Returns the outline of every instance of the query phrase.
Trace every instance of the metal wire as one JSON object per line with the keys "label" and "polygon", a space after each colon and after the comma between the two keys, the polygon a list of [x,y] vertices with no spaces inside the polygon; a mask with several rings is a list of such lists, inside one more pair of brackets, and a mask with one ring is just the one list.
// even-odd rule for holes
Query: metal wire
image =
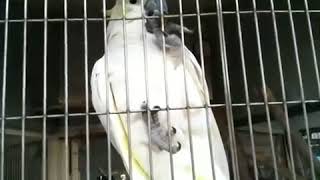
{"label": "metal wire", "polygon": [[[27,13],[28,0],[24,0],[24,19],[9,19],[9,0],[6,0],[5,19],[0,21],[4,25],[4,42],[2,96],[1,129],[1,171],[0,180],[4,180],[6,168],[4,164],[5,156],[5,121],[10,120],[21,120],[21,170],[19,176],[24,180],[26,176],[25,155],[25,140],[26,136],[25,123],[27,119],[43,119],[42,142],[42,180],[47,179],[47,146],[47,119],[64,118],[65,172],[65,179],[69,180],[69,117],[85,117],[86,133],[86,179],[90,180],[90,116],[103,115],[107,116],[107,131],[110,132],[110,114],[126,114],[127,118],[129,155],[129,174],[132,178],[132,160],[130,114],[145,112],[145,110],[130,110],[128,63],[128,54],[126,20],[142,20],[142,27],[145,74],[145,84],[147,104],[149,147],[150,179],[154,179],[151,147],[149,93],[148,64],[148,54],[146,46],[146,34],[144,26],[144,21],[149,18],[160,18],[158,17],[125,17],[125,0],[122,1],[123,18],[106,18],[106,4],[103,0],[103,18],[89,18],[87,12],[87,1],[83,0],[84,6],[82,18],[68,18],[68,1],[64,0],[64,18],[48,18],[48,1],[44,0],[44,19],[28,18]],[[307,22],[312,55],[318,90],[318,97],[320,97],[320,82],[317,58],[310,15],[312,13],[319,14],[320,10],[309,10],[308,1],[304,0],[305,10],[292,10],[290,0],[288,0],[288,10],[274,10],[274,0],[270,0],[271,10],[256,10],[256,0],[253,0],[253,10],[243,11],[239,10],[239,2],[236,0],[236,11],[222,11],[222,0],[216,0],[217,12],[200,13],[199,0],[196,0],[196,13],[183,14],[182,7],[182,0],[179,0],[179,14],[163,15],[163,1],[161,0],[161,30],[165,29],[164,18],[179,18],[181,27],[182,52],[183,66],[185,66],[185,41],[183,29],[184,25],[183,17],[197,17],[198,34],[200,45],[200,56],[202,71],[202,84],[205,88],[205,76],[202,37],[201,18],[207,16],[217,16],[218,21],[220,50],[221,56],[223,76],[225,103],[221,104],[209,104],[209,95],[205,92],[205,106],[190,107],[185,68],[184,75],[186,106],[171,108],[169,104],[167,66],[165,41],[163,36],[163,56],[166,102],[166,107],[159,110],[167,112],[168,127],[171,128],[170,111],[187,110],[188,126],[193,179],[196,179],[194,164],[190,118],[190,110],[195,109],[205,109],[208,128],[208,139],[210,146],[210,150],[213,178],[215,178],[213,151],[208,118],[209,108],[226,107],[229,134],[231,149],[233,173],[235,179],[240,179],[239,166],[232,109],[234,107],[246,107],[248,119],[254,174],[255,179],[257,180],[259,175],[258,171],[251,110],[251,106],[264,106],[266,112],[275,179],[279,179],[277,163],[274,144],[269,105],[280,105],[284,108],[290,163],[292,170],[292,178],[296,180],[295,166],[288,113],[288,105],[302,104],[303,113],[306,129],[312,175],[313,180],[315,176],[306,104],[320,103],[319,99],[305,99],[300,62],[294,23],[293,14],[305,14]],[[28,23],[36,23],[43,22],[44,29],[43,70],[43,115],[26,115],[27,61],[27,33]],[[47,102],[47,68],[48,24],[56,22],[64,22],[64,104],[65,102],[64,113],[48,113]],[[106,28],[108,21],[122,21],[123,29],[125,66],[126,100],[126,111],[109,112],[109,104],[108,47]],[[90,112],[89,97],[88,58],[88,22],[103,22],[104,28],[104,40],[106,85],[106,112]],[[85,112],[69,113],[68,78],[68,22],[83,22],[84,32],[84,44],[85,108]],[[6,89],[8,38],[8,31],[9,23],[23,23],[23,56],[22,79],[22,109],[21,116],[6,116]],[[272,18],[280,79],[282,100],[269,102],[267,96],[267,89],[264,71],[262,51],[260,39],[259,14],[271,14]],[[250,102],[248,88],[241,24],[241,19],[242,14],[252,14],[254,18],[260,69],[262,79],[264,102]],[[283,71],[276,18],[277,14],[289,15],[292,39],[294,46],[295,60],[298,71],[299,85],[301,96],[300,100],[287,101],[286,96]],[[232,14],[236,15],[244,86],[245,102],[233,103],[231,97],[230,84],[223,15]],[[111,179],[112,172],[111,159],[111,146],[110,137],[108,134],[108,178]],[[170,142],[170,163],[171,179],[174,179],[174,168]],[[140,8],[143,10],[143,1]],[[171,143],[171,137],[169,133],[169,140]]]}
{"label": "metal wire", "polygon": [[[144,78],[145,82],[146,100],[146,105],[148,128],[147,126],[148,136],[148,148],[150,175],[150,180],[152,180],[154,179],[153,168],[153,157],[151,147],[152,143],[151,136],[151,114],[149,104],[150,100],[149,85],[149,73],[148,58],[148,54],[146,46],[146,36],[145,21],[146,21],[144,13],[144,0],[141,0],[141,4],[140,6],[142,19],[141,23],[142,27],[142,33],[144,60],[144,73],[145,71]],[[170,153],[170,165],[172,171],[173,165],[172,158],[172,154]],[[172,152],[171,147],[171,135],[169,132],[169,140],[170,144],[169,148],[171,153]],[[169,128],[172,125],[168,125]],[[174,171],[170,172],[173,173],[173,172]]]}
{"label": "metal wire", "polygon": [[122,0],[122,21],[123,35],[124,51],[124,55],[125,75],[125,84],[126,90],[125,88],[126,100],[126,111],[127,119],[128,139],[128,145],[129,149],[128,153],[129,163],[129,176],[132,177],[132,154],[131,131],[131,127],[130,101],[129,85],[128,66],[128,52],[127,35],[126,18],[126,1],[124,0]]}
{"label": "metal wire", "polygon": [[270,0],[270,4],[272,12],[273,30],[274,32],[276,49],[278,65],[279,73],[280,77],[281,91],[283,103],[283,108],[285,117],[285,126],[287,133],[287,140],[289,148],[290,163],[292,170],[292,176],[293,180],[296,180],[295,165],[293,154],[293,149],[291,135],[291,131],[289,122],[288,111],[288,106],[287,101],[285,88],[284,81],[284,77],[282,68],[283,68],[281,56],[281,52],[279,42],[278,31],[276,15],[274,11],[274,4],[273,0]]}
{"label": "metal wire", "polygon": [[47,123],[46,125],[47,117],[47,45],[48,23],[47,19],[48,1],[46,0],[44,0],[44,36],[43,34],[44,38],[43,47],[44,47],[43,54],[43,63],[44,61],[43,68],[43,122],[42,141],[42,180],[46,180],[47,178],[47,170],[46,166],[47,162],[46,160],[47,154]]}
{"label": "metal wire", "polygon": [[84,70],[85,78],[85,102],[86,122],[86,180],[90,180],[90,144],[89,117],[89,91],[88,64],[88,39],[87,16],[87,0],[83,0],[84,5],[83,9],[84,23],[84,65],[85,71]]}
{"label": "metal wire", "polygon": [[[183,1],[179,0],[179,13],[181,29],[180,30],[182,43],[181,50],[183,63],[184,83],[185,92],[186,104],[186,108],[183,109],[188,111],[187,112],[188,132],[189,141],[190,145],[189,147],[190,149],[191,163],[192,175],[193,179],[196,179],[194,164],[194,157],[193,146],[192,135],[190,117],[190,107],[187,83],[186,78],[186,74],[185,53],[185,47],[183,26],[182,7],[182,2]],[[168,83],[167,78],[168,80],[167,71],[167,64],[166,55],[165,40],[163,35],[162,38],[162,51],[164,67],[165,90],[166,102],[167,120],[168,128],[171,128],[170,112],[168,92]],[[169,141],[170,161],[171,179],[174,180],[174,169],[172,155],[171,139],[171,135],[169,132]],[[165,27],[164,19],[166,16],[163,12],[163,2],[164,1],[160,0],[160,8],[161,16],[160,14],[161,22],[161,30],[164,31]]]}
{"label": "metal wire", "polygon": [[[194,13],[186,13],[179,15],[181,14],[171,14],[163,15],[164,18],[179,18],[180,16],[185,17],[197,17],[198,15],[202,17],[203,16],[214,16],[218,14],[215,12],[207,12],[205,13],[198,13],[200,14]],[[68,18],[47,18],[48,23],[49,22],[63,22],[66,20],[70,22],[75,22],[79,21],[83,22],[84,21],[83,17],[72,18],[66,17]],[[9,19],[8,17],[8,22],[12,22],[21,23],[25,21],[30,22],[44,22],[46,18],[38,18],[18,19]],[[257,11],[249,10],[242,10],[238,12],[242,14],[251,14],[255,13],[260,14],[270,14],[272,10],[255,10]],[[291,10],[291,13],[297,14],[308,13],[312,13],[316,14],[320,13],[320,10]],[[289,14],[290,12],[287,10],[275,10],[273,11],[277,14]],[[92,18],[88,17],[86,21],[104,21],[105,18],[100,18],[96,17],[97,18]],[[140,17],[126,17],[123,19],[130,20],[135,20],[142,19],[142,17],[138,16]],[[122,21],[123,18],[106,18],[109,21]],[[237,12],[235,11],[224,11],[220,10],[223,11],[220,13],[225,14],[236,14]],[[143,17],[146,19],[159,18],[156,16],[146,16],[148,17]],[[5,23],[6,21],[7,20],[0,19],[0,23]]]}
{"label": "metal wire", "polygon": [[68,104],[69,100],[67,99],[69,98],[68,93],[68,23],[67,19],[68,15],[68,1],[66,0],[64,0],[64,19],[65,17],[64,24],[64,91],[65,97],[64,101],[65,105],[64,111],[65,111],[64,117],[65,133],[65,142],[64,140],[65,145],[65,149],[64,153],[65,157],[65,180],[69,180],[69,136],[68,138],[69,133],[68,128],[69,128],[68,121],[68,113],[69,115]]}
{"label": "metal wire", "polygon": [[254,140],[253,127],[251,112],[250,102],[248,88],[247,76],[247,72],[245,64],[245,61],[243,43],[242,32],[240,15],[239,11],[239,1],[237,0],[235,0],[237,14],[237,23],[239,40],[240,54],[242,69],[243,75],[244,89],[246,102],[246,106],[248,119],[249,130],[252,156],[253,165],[254,173],[255,180],[258,180],[258,171],[255,146]]}
{"label": "metal wire", "polygon": [[224,93],[225,97],[226,107],[226,112],[227,116],[228,124],[229,137],[231,154],[233,171],[233,175],[236,180],[240,179],[239,173],[239,169],[238,160],[237,154],[235,133],[233,120],[232,105],[230,86],[230,81],[228,71],[228,66],[227,57],[226,46],[224,30],[224,26],[222,10],[222,1],[220,0],[216,0],[216,6],[218,14],[217,16],[218,22],[219,37],[220,49],[222,65]]}
{"label": "metal wire", "polygon": [[[100,113],[93,111],[95,112],[89,112],[90,117],[91,116],[101,115],[114,114],[125,114],[126,112],[127,111],[122,111],[108,112],[110,113],[104,112],[98,112]],[[47,114],[46,117],[49,118],[58,118],[65,117],[65,114],[61,114],[57,113],[58,114]],[[68,113],[69,118],[70,117],[85,117],[86,113],[80,113]],[[22,116],[5,116],[6,121],[7,120],[21,120]],[[37,119],[44,118],[44,115],[30,115],[25,117],[28,119]],[[300,100],[294,100],[292,101],[287,101],[286,104],[289,105],[289,104],[294,105],[300,104],[303,102]],[[262,102],[253,102],[249,103],[249,106],[264,106],[266,105]],[[209,107],[211,108],[226,107],[226,104],[210,104]],[[245,107],[248,105],[244,102],[242,103],[233,103],[232,106],[235,107]],[[282,105],[285,103],[281,101],[272,101],[274,102],[269,102],[266,104],[271,105]],[[173,111],[181,110],[185,110],[187,108],[185,107],[174,107],[176,108],[169,107],[168,110]],[[307,104],[311,104],[318,103],[320,102],[320,100],[305,100],[306,105]],[[129,113],[140,113],[145,112],[145,110],[130,110]],[[197,109],[206,108],[205,106],[191,106],[190,109]],[[165,111],[168,109],[166,108],[160,108],[159,111]],[[1,118],[0,118],[1,121],[3,119]]]}
{"label": "metal wire", "polygon": [[[166,47],[165,38],[163,34],[162,36],[162,42],[161,47],[162,45],[163,66],[163,70],[165,90],[166,115],[168,127],[168,131],[170,132],[171,125],[170,108],[169,104],[168,85],[168,77],[167,66]],[[169,147],[170,155],[169,153],[170,159],[170,166],[171,180],[174,180],[174,167],[172,153],[172,148],[171,144],[172,138],[170,133],[168,133],[169,135]],[[161,30],[163,33],[165,28],[164,17],[165,17],[163,7],[163,0],[160,0],[160,14],[161,26]]]}
{"label": "metal wire", "polygon": [[8,20],[9,16],[9,0],[6,1],[5,12],[5,20],[4,39],[3,63],[2,90],[2,98],[1,121],[1,160],[0,169],[1,167],[0,174],[0,180],[4,180],[4,172],[5,174],[4,167],[4,160],[5,156],[4,155],[5,137],[5,133],[4,132],[5,128],[5,124],[6,118],[5,120],[6,112],[5,114],[6,108],[6,86],[7,66],[7,60],[8,40],[8,28],[9,24]]}
{"label": "metal wire", "polygon": [[[21,136],[21,180],[24,180],[25,178],[25,134],[26,106],[26,71],[27,67],[26,63],[27,59],[27,21],[24,21],[23,34],[23,58],[22,77],[22,116],[21,127],[22,131]],[[27,9],[28,4],[28,0],[24,0],[24,19],[27,19],[28,12]]]}
{"label": "metal wire", "polygon": [[[212,138],[212,134],[209,119],[209,109],[208,104],[210,104],[209,99],[208,91],[206,86],[205,73],[205,68],[204,70],[205,65],[204,61],[203,48],[202,31],[201,22],[200,9],[199,0],[196,0],[196,7],[198,35],[200,55],[201,69],[201,73],[202,77],[201,79],[202,87],[204,91],[205,108],[206,114],[206,118],[208,138],[209,147],[211,164],[212,178],[216,180],[215,173],[215,168],[213,151]],[[183,20],[182,16],[180,16],[181,26],[181,31],[184,36],[183,26]],[[185,51],[184,46],[183,47],[183,54],[184,66],[185,64]],[[179,8],[180,14],[183,14],[182,9],[183,8]],[[185,77],[185,87],[187,90],[187,82]],[[182,37],[183,45],[184,45],[184,37],[183,35]],[[190,107],[189,103],[187,106]],[[184,74],[185,72],[185,67],[184,69]],[[186,77],[186,74],[183,75]]]}
{"label": "metal wire", "polygon": [[313,35],[313,31],[310,18],[310,14],[307,0],[304,0],[305,9],[305,13],[308,26],[308,31],[310,40],[311,50],[312,48],[312,53],[314,64],[315,71],[317,83],[318,91],[318,96],[320,99],[320,79],[318,65],[317,56],[315,48],[315,44]]}
{"label": "metal wire", "polygon": [[[267,104],[268,101],[267,96],[266,82],[265,77],[263,61],[261,44],[260,37],[260,31],[258,18],[257,13],[254,13],[254,21],[256,33],[257,43],[257,47],[259,58],[260,71],[261,75],[263,96],[263,100],[265,104],[265,110],[268,127],[269,136],[271,148],[272,157],[273,165],[274,170],[275,178],[277,180],[279,179],[277,162],[276,158],[274,145],[273,134],[271,124],[270,112],[269,107]],[[252,0],[253,9],[255,10],[256,8],[256,1],[254,0]]]}
{"label": "metal wire", "polygon": [[311,146],[310,134],[309,129],[309,125],[306,107],[304,91],[302,76],[300,65],[300,60],[299,55],[295,30],[295,25],[293,20],[293,16],[291,12],[291,1],[289,0],[287,0],[289,13],[289,17],[291,30],[292,39],[294,47],[294,51],[295,59],[297,67],[299,83],[299,87],[301,99],[302,103],[303,113],[305,124],[307,139],[308,148],[310,161],[310,166],[313,180],[316,180],[315,171],[314,167],[313,156]]}
{"label": "metal wire", "polygon": [[108,132],[107,141],[107,149],[108,169],[108,179],[111,179],[112,171],[111,152],[111,138],[109,133],[110,131],[110,123],[109,96],[109,87],[110,83],[109,78],[109,66],[108,51],[107,32],[107,20],[106,15],[107,17],[106,9],[107,9],[106,5],[106,1],[103,1],[103,27],[104,47],[104,65],[105,79],[106,97],[105,102],[106,100],[106,113],[105,115],[107,123],[107,134]]}

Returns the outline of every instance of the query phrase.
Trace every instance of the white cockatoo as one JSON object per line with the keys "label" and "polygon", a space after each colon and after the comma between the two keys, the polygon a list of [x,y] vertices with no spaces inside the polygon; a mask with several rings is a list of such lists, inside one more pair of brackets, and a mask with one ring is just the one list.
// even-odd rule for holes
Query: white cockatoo
{"label": "white cockatoo", "polygon": [[[154,33],[146,31],[145,21],[141,18],[143,14],[140,1],[132,3],[127,0],[118,0],[110,12],[111,18],[119,19],[124,15],[128,18],[133,18],[125,21],[125,31],[123,27],[123,20],[113,20],[109,22],[107,29],[107,53],[95,63],[91,77],[92,102],[96,111],[103,126],[110,137],[113,145],[120,155],[127,170],[131,167],[132,175],[131,180],[143,180],[147,179],[162,180],[170,180],[173,174],[175,180],[206,180],[213,179],[213,174],[217,180],[229,180],[229,170],[225,151],[217,125],[211,109],[201,108],[206,104],[207,85],[203,83],[201,69],[194,56],[185,46],[173,47],[166,47],[166,56],[163,58],[163,51],[157,42],[159,40]],[[149,153],[152,153],[152,175],[150,169]],[[184,48],[185,58],[185,64],[183,61],[181,48]],[[109,120],[105,114],[108,109],[111,113]],[[158,5],[160,0],[144,0],[148,2],[153,1]],[[150,117],[146,117],[146,109],[150,110]],[[173,164],[170,164],[170,152],[172,156]],[[145,75],[147,75],[148,83],[146,86]],[[130,131],[128,131],[128,121],[130,121]],[[131,148],[131,161],[128,155]],[[145,60],[148,65],[146,72]],[[214,157],[211,158],[210,148]],[[125,2],[125,11],[122,9]],[[170,121],[171,128],[167,126]],[[151,126],[151,132],[147,131]],[[190,109],[186,108],[189,103]],[[128,147],[129,138],[131,143]],[[208,133],[208,128],[210,133],[210,139]],[[128,165],[132,161],[132,166]],[[166,61],[166,69],[164,63]]]}

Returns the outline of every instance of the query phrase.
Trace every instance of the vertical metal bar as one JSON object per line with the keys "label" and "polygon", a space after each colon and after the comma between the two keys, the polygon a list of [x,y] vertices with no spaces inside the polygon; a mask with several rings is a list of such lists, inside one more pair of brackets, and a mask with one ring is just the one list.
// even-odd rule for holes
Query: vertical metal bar
{"label": "vertical metal bar", "polygon": [[[187,112],[188,132],[190,147],[191,164],[192,174],[193,180],[197,179],[196,178],[195,170],[194,165],[194,154],[192,136],[190,117],[190,105],[189,101],[188,90],[186,82],[186,72],[184,67],[184,77],[185,93],[187,108],[186,107]],[[169,105],[168,88],[168,82],[167,63],[166,50],[165,43],[166,45],[165,39],[163,34],[162,37],[162,51],[164,66],[164,78],[165,82],[166,104],[167,114],[168,124],[171,122],[170,117]],[[161,29],[163,33],[165,29],[163,6],[163,0],[160,0],[160,9],[161,15],[160,13],[161,23]],[[174,174],[173,161],[171,160],[172,161],[171,172],[171,178],[175,179],[174,178]],[[182,50],[183,60],[185,60],[184,53],[184,45]],[[182,5],[179,1],[179,8],[180,10]],[[185,62],[183,61],[183,64],[185,68]],[[170,156],[172,156],[172,152],[170,152]],[[181,40],[183,40],[183,44],[184,44],[184,39]]]}
{"label": "vertical metal bar", "polygon": [[[204,61],[203,48],[202,31],[201,22],[200,11],[199,4],[199,0],[196,0],[196,12],[198,33],[199,44],[200,50],[200,59],[201,63],[202,77],[202,86],[205,87],[205,71],[204,67],[205,65]],[[205,91],[205,96],[206,104],[208,104],[209,100],[207,91]]]}
{"label": "vertical metal bar", "polygon": [[315,71],[316,75],[317,84],[318,92],[318,96],[320,99],[320,81],[318,65],[317,57],[315,47],[314,39],[313,35],[313,31],[311,23],[309,9],[308,5],[308,1],[306,0],[304,0],[305,10],[306,18],[308,26],[309,37],[310,39],[310,44],[312,49],[312,53],[314,64]]}
{"label": "vertical metal bar", "polygon": [[291,135],[291,131],[289,122],[288,111],[287,101],[284,82],[284,77],[282,67],[283,67],[282,64],[281,52],[279,43],[278,30],[276,17],[275,13],[274,4],[273,0],[270,0],[271,10],[272,14],[273,28],[275,39],[277,56],[279,72],[280,77],[281,89],[283,103],[283,107],[285,116],[285,125],[287,133],[287,138],[289,149],[290,163],[292,170],[292,176],[293,180],[296,180],[295,165],[293,155],[293,149]]}
{"label": "vertical metal bar", "polygon": [[240,179],[239,174],[239,169],[237,153],[236,141],[235,134],[232,109],[232,104],[230,87],[230,83],[228,71],[228,65],[226,48],[226,44],[224,30],[224,26],[222,8],[222,4],[221,0],[216,0],[217,14],[218,21],[219,37],[220,49],[222,64],[222,68],[224,80],[224,90],[226,105],[226,111],[228,123],[229,137],[231,154],[233,171],[234,177],[236,180]]}
{"label": "vertical metal bar", "polygon": [[67,0],[64,0],[64,88],[65,100],[64,98],[65,106],[64,122],[65,126],[65,153],[65,180],[69,180],[69,142],[68,138],[69,134],[68,129],[68,114],[69,116],[68,107],[68,19],[67,21],[68,15],[68,11]]}
{"label": "vertical metal bar", "polygon": [[[205,106],[206,114],[206,119],[208,135],[208,139],[209,147],[212,172],[212,178],[215,179],[215,171],[214,166],[215,168],[214,160],[211,131],[209,119],[209,104],[210,104],[208,91],[206,86],[205,77],[205,71],[204,67],[205,67],[203,51],[203,47],[202,32],[200,10],[199,0],[196,0],[196,13],[197,21],[198,35],[200,52],[201,70],[202,80],[201,78],[202,87],[204,91]],[[183,22],[182,11],[182,7],[179,8],[180,14],[181,29],[182,39],[183,45],[185,44],[183,26],[184,28]],[[184,46],[183,47],[183,55],[184,67],[185,65],[185,61]],[[185,76],[185,82],[186,88],[187,90],[186,79],[186,74]],[[181,5],[181,0],[179,0],[179,1]],[[185,72],[185,68],[184,69],[184,74]]]}
{"label": "vertical metal bar", "polygon": [[238,31],[239,42],[240,52],[241,63],[242,69],[245,95],[246,106],[248,119],[249,130],[251,146],[252,158],[253,163],[254,173],[255,180],[258,180],[258,171],[255,146],[254,139],[253,127],[251,111],[249,95],[248,88],[247,76],[247,72],[245,64],[245,60],[243,44],[243,38],[242,33],[241,22],[239,6],[239,0],[235,0],[236,8],[237,25]]}
{"label": "vertical metal bar", "polygon": [[110,86],[109,77],[109,71],[108,66],[109,68],[108,59],[108,51],[107,32],[107,22],[106,20],[107,16],[106,9],[107,9],[105,0],[103,0],[103,23],[104,43],[104,59],[105,61],[104,66],[106,90],[106,112],[107,128],[107,134],[108,132],[107,139],[107,150],[108,170],[108,178],[109,180],[112,179],[111,174],[112,176],[112,172],[111,155],[111,146],[110,127],[110,119],[109,100],[109,84]]}
{"label": "vertical metal bar", "polygon": [[188,86],[186,76],[186,65],[185,48],[184,29],[183,31],[184,26],[182,5],[182,1],[180,0],[179,1],[179,16],[180,24],[181,38],[182,44],[181,49],[183,65],[184,81],[185,94],[187,110],[187,114],[188,130],[188,134],[190,146],[191,161],[192,169],[192,175],[194,180],[196,179],[195,169],[194,164],[194,154],[192,136],[191,124],[190,115],[190,102],[189,97]]}
{"label": "vertical metal bar", "polygon": [[85,102],[86,100],[85,108],[86,116],[85,114],[86,128],[86,180],[90,180],[90,148],[89,121],[89,90],[88,70],[88,37],[87,30],[88,32],[87,23],[87,0],[83,0],[84,6],[83,10],[84,20],[84,55],[85,73],[84,71],[85,77]]}
{"label": "vertical metal bar", "polygon": [[1,175],[0,180],[4,180],[4,158],[5,158],[4,154],[5,136],[5,131],[4,133],[5,127],[5,121],[6,115],[5,111],[6,99],[6,85],[7,65],[7,60],[8,40],[8,29],[9,21],[8,23],[9,11],[9,0],[6,1],[5,12],[5,20],[4,39],[3,63],[2,88],[2,101],[1,120],[2,120],[1,125],[1,165],[0,163],[1,168],[0,177]]}
{"label": "vertical metal bar", "polygon": [[129,88],[128,65],[128,47],[126,23],[126,1],[124,0],[122,0],[122,17],[123,29],[124,47],[124,53],[125,63],[124,61],[125,67],[125,75],[126,93],[126,111],[127,119],[128,137],[128,144],[129,150],[128,154],[129,160],[129,175],[131,179],[132,177],[132,154],[131,137],[131,133],[130,108],[130,96],[129,98],[130,93]]}
{"label": "vertical metal bar", "polygon": [[42,134],[42,180],[46,180],[47,178],[47,60],[48,36],[48,0],[44,0],[44,21],[43,40],[43,103],[43,115]]}
{"label": "vertical metal bar", "polygon": [[46,159],[47,153],[47,127],[46,123],[47,119],[47,44],[48,22],[47,12],[48,6],[48,0],[44,0],[44,40],[43,44],[44,48],[43,61],[44,62],[43,67],[43,122],[42,141],[42,180],[46,180],[47,178],[47,163]]}
{"label": "vertical metal bar", "polygon": [[[149,106],[150,99],[149,88],[149,76],[148,78],[149,73],[148,59],[148,55],[146,45],[146,32],[145,23],[144,4],[144,0],[141,0],[141,12],[142,18],[141,22],[142,26],[143,48],[144,56],[144,65],[145,75],[144,73],[145,79],[145,83],[146,97],[146,101],[148,126],[148,144],[149,160],[150,176],[150,180],[152,180],[154,179],[153,168],[153,161],[152,150],[151,145],[152,147],[151,132],[151,118]],[[172,154],[170,154],[170,165],[172,168],[171,160],[172,162]],[[169,138],[171,143],[171,135],[169,132]],[[174,171],[170,172],[173,173],[173,172]]]}
{"label": "vertical metal bar", "polygon": [[25,130],[26,110],[26,66],[27,46],[27,15],[28,13],[27,8],[28,4],[28,0],[24,0],[24,18],[23,41],[23,56],[22,83],[22,116],[21,121],[22,125],[21,144],[21,180],[24,180],[25,178]]}
{"label": "vertical metal bar", "polygon": [[300,64],[299,52],[298,51],[296,35],[293,18],[291,5],[291,1],[289,0],[287,0],[288,5],[289,17],[291,30],[293,43],[294,47],[295,60],[296,62],[298,72],[299,86],[303,110],[303,114],[305,123],[307,139],[308,149],[309,150],[310,166],[312,175],[312,179],[314,180],[316,179],[315,174],[314,164],[313,160],[313,156],[311,146],[310,134],[309,127],[308,118],[307,114],[305,98],[304,91],[302,76]]}
{"label": "vertical metal bar", "polygon": [[257,47],[259,58],[260,71],[262,79],[262,83],[263,99],[264,101],[266,114],[268,127],[270,143],[271,147],[272,157],[274,171],[275,175],[275,179],[278,180],[279,178],[278,174],[278,170],[276,158],[275,150],[274,146],[273,135],[270,117],[270,111],[269,109],[267,96],[266,85],[264,69],[262,53],[260,36],[260,32],[258,19],[256,9],[256,1],[254,0],[252,0],[252,2],[254,13],[254,20],[256,32],[257,43]]}
{"label": "vertical metal bar", "polygon": [[[164,73],[165,89],[165,93],[166,111],[168,128],[171,128],[171,122],[169,102],[168,89],[168,80],[167,65],[166,52],[164,35],[162,35],[162,52],[164,69]],[[174,174],[174,165],[172,152],[172,148],[171,144],[172,140],[171,134],[169,132],[169,147],[170,155],[169,153],[170,159],[170,168],[171,180],[173,180],[175,179]],[[160,0],[160,13],[161,29],[163,33],[165,28],[164,23],[163,0]]]}

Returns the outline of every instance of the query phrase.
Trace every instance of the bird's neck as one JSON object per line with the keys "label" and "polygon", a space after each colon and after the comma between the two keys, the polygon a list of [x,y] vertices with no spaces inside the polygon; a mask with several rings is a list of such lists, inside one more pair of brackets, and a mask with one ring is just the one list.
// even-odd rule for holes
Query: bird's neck
{"label": "bird's neck", "polygon": [[142,17],[142,14],[145,13],[141,11],[143,11],[140,4],[125,4],[125,6],[122,5],[121,0],[120,2],[118,1],[112,9],[111,15],[111,19],[117,19],[125,17],[125,18],[132,19],[130,18],[138,19]]}
{"label": "bird's neck", "polygon": [[[108,40],[111,43],[118,43],[122,44],[124,42],[124,38],[126,38],[127,44],[138,44],[143,41],[143,31],[144,25],[143,21],[139,19],[134,19],[136,20],[128,20],[124,21],[127,22],[124,24],[122,20],[120,20],[110,21],[109,23],[107,32]],[[146,33],[146,28],[145,31]]]}

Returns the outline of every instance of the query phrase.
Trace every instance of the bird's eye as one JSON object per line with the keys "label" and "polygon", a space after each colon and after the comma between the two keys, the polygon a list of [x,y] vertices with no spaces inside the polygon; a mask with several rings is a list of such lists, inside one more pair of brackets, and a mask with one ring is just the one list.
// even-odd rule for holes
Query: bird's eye
{"label": "bird's eye", "polygon": [[137,2],[137,0],[129,0],[130,4],[136,4]]}

